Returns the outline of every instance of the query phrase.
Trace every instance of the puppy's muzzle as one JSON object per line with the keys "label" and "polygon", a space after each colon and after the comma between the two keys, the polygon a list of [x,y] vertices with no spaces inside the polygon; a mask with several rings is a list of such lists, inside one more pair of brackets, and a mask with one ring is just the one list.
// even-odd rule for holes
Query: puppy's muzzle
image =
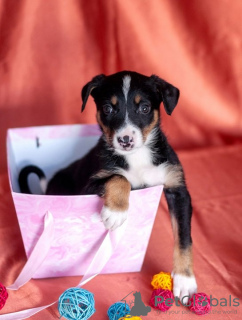
{"label": "puppy's muzzle", "polygon": [[133,137],[128,135],[124,135],[123,137],[118,136],[117,138],[118,142],[123,149],[128,150],[132,149],[134,146],[134,139]]}
{"label": "puppy's muzzle", "polygon": [[134,126],[129,124],[129,125],[124,126],[114,134],[113,141],[113,145],[116,151],[122,153],[120,154],[124,154],[127,152],[132,151],[132,152],[137,148],[141,147],[143,145],[143,141],[142,134],[140,129]]}

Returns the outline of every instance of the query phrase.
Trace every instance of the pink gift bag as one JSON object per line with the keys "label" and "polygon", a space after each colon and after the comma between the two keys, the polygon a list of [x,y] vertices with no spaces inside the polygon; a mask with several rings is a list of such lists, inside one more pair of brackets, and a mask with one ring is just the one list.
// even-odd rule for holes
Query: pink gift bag
{"label": "pink gift bag", "polygon": [[[101,133],[97,125],[62,125],[60,126],[52,126],[9,129],[7,137],[7,148],[9,177],[12,195],[27,257],[29,257],[43,229],[44,217],[47,211],[51,212],[55,220],[54,235],[48,255],[33,277],[38,278],[83,275],[103,240],[106,234],[105,229],[100,219],[100,213],[103,203],[102,199],[95,195],[77,196],[52,196],[40,194],[38,178],[33,175],[29,176],[29,183],[34,194],[20,194],[18,183],[18,175],[22,167],[31,164],[40,167],[45,173],[49,180],[55,172],[81,157],[95,145]],[[136,272],[141,270],[149,239],[159,203],[163,187],[157,186],[155,187],[131,191],[128,218],[124,235],[101,273],[108,273]]]}

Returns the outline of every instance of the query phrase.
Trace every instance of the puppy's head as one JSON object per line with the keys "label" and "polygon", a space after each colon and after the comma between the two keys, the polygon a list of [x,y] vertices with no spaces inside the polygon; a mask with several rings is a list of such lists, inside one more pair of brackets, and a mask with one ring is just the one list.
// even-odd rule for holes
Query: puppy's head
{"label": "puppy's head", "polygon": [[179,90],[165,81],[154,75],[148,77],[135,72],[127,71],[123,71],[109,76],[99,75],[95,77],[82,88],[82,101],[83,99],[82,111],[84,110],[89,94],[93,97],[97,107],[97,120],[103,132],[108,144],[120,154],[126,154],[135,150],[147,144],[152,140],[159,125],[160,119],[159,105],[163,102],[166,113],[171,115],[178,101],[179,95]]}

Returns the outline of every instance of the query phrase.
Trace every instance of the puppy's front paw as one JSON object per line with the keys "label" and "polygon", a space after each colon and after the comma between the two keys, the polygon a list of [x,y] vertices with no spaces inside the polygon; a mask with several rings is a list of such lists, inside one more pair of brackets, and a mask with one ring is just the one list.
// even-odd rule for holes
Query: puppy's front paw
{"label": "puppy's front paw", "polygon": [[108,207],[104,206],[103,207],[101,212],[101,216],[102,222],[103,222],[106,229],[114,230],[118,227],[122,225],[127,218],[127,211],[118,211],[110,210]]}
{"label": "puppy's front paw", "polygon": [[197,292],[197,285],[196,280],[194,276],[187,276],[179,274],[172,274],[173,280],[173,292],[174,296],[179,297],[179,298],[183,305],[188,303],[189,296],[191,297],[193,294]]}

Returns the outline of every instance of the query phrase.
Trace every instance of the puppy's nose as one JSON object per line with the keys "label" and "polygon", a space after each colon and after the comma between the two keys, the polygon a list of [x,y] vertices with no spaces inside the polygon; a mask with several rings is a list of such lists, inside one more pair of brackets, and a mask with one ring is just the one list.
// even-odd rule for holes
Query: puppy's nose
{"label": "puppy's nose", "polygon": [[132,138],[131,140],[130,136],[126,135],[122,137],[118,137],[118,142],[124,144],[129,144],[127,143],[131,142]]}
{"label": "puppy's nose", "polygon": [[130,137],[127,135],[126,134],[123,138],[124,143],[129,143]]}

